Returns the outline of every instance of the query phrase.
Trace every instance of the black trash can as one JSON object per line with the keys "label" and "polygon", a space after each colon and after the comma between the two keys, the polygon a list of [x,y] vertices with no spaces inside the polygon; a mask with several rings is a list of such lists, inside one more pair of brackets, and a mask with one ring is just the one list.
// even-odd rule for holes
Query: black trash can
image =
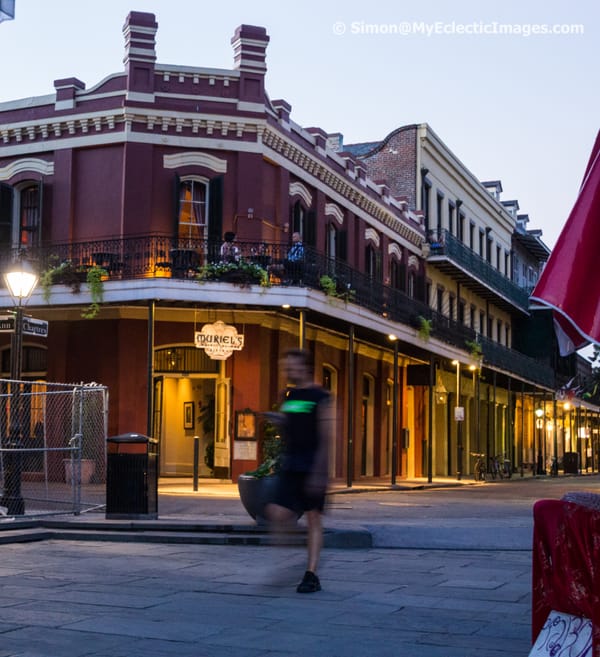
{"label": "black trash can", "polygon": [[158,484],[158,440],[137,433],[129,433],[107,438],[107,470],[106,519],[150,519],[157,518]]}
{"label": "black trash can", "polygon": [[565,452],[563,460],[563,470],[565,474],[579,474],[579,453],[575,452]]}

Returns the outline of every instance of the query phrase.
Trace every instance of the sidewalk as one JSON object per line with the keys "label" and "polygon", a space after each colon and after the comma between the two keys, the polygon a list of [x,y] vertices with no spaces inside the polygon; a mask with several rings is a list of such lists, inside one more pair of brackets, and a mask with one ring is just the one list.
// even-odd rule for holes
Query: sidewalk
{"label": "sidewalk", "polygon": [[[531,539],[509,549],[494,548],[486,529],[479,527],[469,546],[464,545],[470,519],[449,518],[442,522],[394,511],[397,498],[388,486],[369,486],[365,495],[336,486],[325,521],[330,536],[369,537],[373,548],[326,547],[319,570],[323,591],[308,595],[296,594],[295,587],[306,565],[302,533],[296,545],[286,546],[246,543],[197,541],[214,533],[215,540],[224,535],[226,526],[237,527],[233,540],[247,534],[268,539],[243,510],[235,484],[200,481],[197,493],[188,479],[159,481],[159,517],[157,521],[121,522],[121,531],[115,532],[102,513],[84,514],[52,529],[40,529],[35,542],[9,542],[1,546],[0,585],[0,657],[391,657],[526,657],[530,650]],[[374,492],[381,516],[364,515],[359,503]],[[515,526],[495,520],[494,542],[515,534]],[[402,482],[402,491],[422,491],[423,481]],[[450,488],[474,483],[443,480],[430,485]]]}
{"label": "sidewalk", "polygon": [[0,572],[0,657],[526,657],[530,648],[530,552],[359,549],[355,550],[324,549],[320,572],[323,590],[317,594],[298,595],[294,588],[304,569],[304,549],[285,547],[55,541],[3,545]]}

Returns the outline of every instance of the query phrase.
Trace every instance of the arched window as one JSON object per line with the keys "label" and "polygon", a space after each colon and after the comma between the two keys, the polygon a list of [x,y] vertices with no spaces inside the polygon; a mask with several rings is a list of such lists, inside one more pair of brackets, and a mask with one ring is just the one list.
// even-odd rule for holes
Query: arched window
{"label": "arched window", "polygon": [[381,282],[382,277],[381,254],[379,250],[369,243],[365,248],[365,273],[371,278],[376,281]]}

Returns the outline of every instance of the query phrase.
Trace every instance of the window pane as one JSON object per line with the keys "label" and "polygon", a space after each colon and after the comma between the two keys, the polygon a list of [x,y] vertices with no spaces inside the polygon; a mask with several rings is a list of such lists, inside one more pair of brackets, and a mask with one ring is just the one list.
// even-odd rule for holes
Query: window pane
{"label": "window pane", "polygon": [[40,222],[40,207],[39,188],[38,184],[34,184],[22,189],[20,195],[20,244],[26,246],[35,246],[39,244]]}
{"label": "window pane", "polygon": [[203,239],[206,225],[206,184],[199,181],[190,180],[182,182],[180,188],[179,237],[189,239]]}

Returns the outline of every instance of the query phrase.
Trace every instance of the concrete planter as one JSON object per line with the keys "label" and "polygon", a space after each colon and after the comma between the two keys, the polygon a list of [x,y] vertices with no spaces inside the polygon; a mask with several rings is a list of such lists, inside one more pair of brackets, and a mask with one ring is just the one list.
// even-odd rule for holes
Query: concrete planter
{"label": "concrete planter", "polygon": [[240,499],[244,507],[250,516],[260,524],[265,522],[264,515],[264,508],[272,496],[276,483],[276,478],[272,476],[262,477],[258,477],[243,474],[238,477],[238,490],[240,495]]}
{"label": "concrete planter", "polygon": [[[86,484],[90,483],[95,473],[96,464],[94,460],[90,459],[81,459],[81,481],[76,483]],[[63,461],[65,469],[65,481],[67,484],[71,484],[73,480],[73,470],[77,471],[77,462],[70,459],[64,459]]]}

